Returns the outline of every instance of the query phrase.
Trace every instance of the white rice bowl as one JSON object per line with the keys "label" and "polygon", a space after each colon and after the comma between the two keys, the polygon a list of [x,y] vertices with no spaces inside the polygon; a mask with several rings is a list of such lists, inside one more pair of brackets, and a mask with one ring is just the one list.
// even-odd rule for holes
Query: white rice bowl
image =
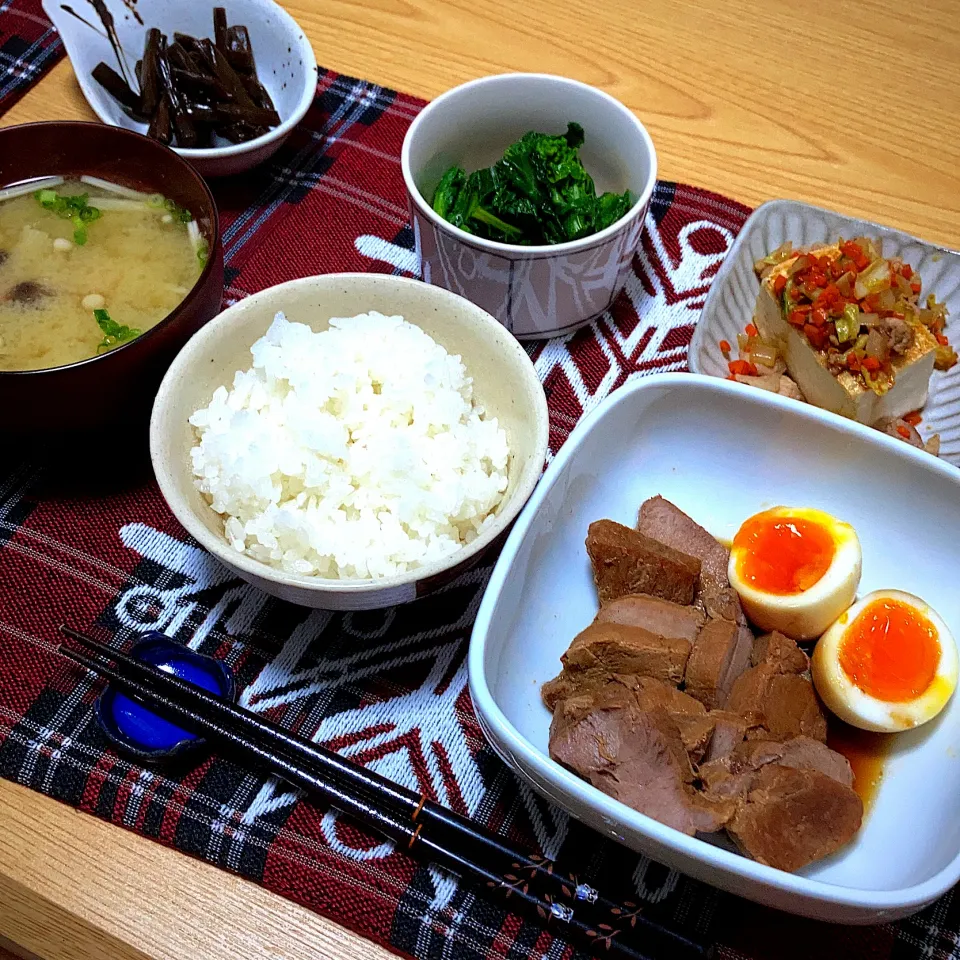
{"label": "white rice bowl", "polygon": [[507,488],[509,451],[505,431],[476,404],[463,363],[416,326],[399,317],[371,313],[329,320],[329,329],[319,333],[278,313],[266,334],[252,346],[253,368],[235,373],[232,389],[217,388],[209,405],[189,417],[198,439],[191,451],[194,482],[214,511],[224,517],[224,534],[233,549],[286,572],[335,579],[377,579],[400,574],[442,558],[474,540],[494,516]]}

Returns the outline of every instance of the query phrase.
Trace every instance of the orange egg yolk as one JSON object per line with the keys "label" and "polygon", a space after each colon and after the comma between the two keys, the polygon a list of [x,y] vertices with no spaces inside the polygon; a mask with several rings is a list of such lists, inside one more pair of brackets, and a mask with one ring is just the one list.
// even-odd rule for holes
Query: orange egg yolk
{"label": "orange egg yolk", "polygon": [[839,664],[855,685],[868,695],[885,702],[905,702],[915,699],[929,687],[935,676],[940,661],[941,651],[936,627],[914,607],[904,602],[888,599],[878,599],[867,605],[845,632],[839,647]]}
{"label": "orange egg yolk", "polygon": [[733,541],[733,547],[740,552],[737,564],[737,571],[744,582],[763,592],[781,595],[794,595],[808,590],[820,580],[832,563],[836,550],[835,540],[829,531],[811,520],[767,512],[752,517],[743,524]]}

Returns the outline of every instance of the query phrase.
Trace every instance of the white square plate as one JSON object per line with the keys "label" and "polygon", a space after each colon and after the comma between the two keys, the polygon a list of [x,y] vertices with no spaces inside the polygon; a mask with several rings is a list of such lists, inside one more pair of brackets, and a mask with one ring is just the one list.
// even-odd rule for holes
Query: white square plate
{"label": "white square plate", "polygon": [[583,543],[589,522],[605,517],[633,526],[641,501],[660,493],[720,538],[731,539],[745,517],[778,503],[823,508],[854,525],[863,545],[862,593],[891,586],[922,596],[940,613],[955,635],[960,636],[960,471],[883,433],[809,406],[719,379],[685,374],[664,374],[632,381],[607,399],[576,428],[548,469],[517,522],[495,568],[476,620],[469,652],[470,689],[482,728],[502,758],[539,792],[597,830],[669,866],[731,892],[785,910],[834,922],[871,923],[908,915],[950,889],[960,878],[960,701],[956,696],[938,719],[898,737],[874,803],[856,839],[841,852],[793,875],[752,861],[721,841],[688,837],[615,801],[551,760],[548,755],[549,713],[540,698],[540,686],[559,672],[561,653],[597,612],[597,597]]}
{"label": "white square plate", "polygon": [[[789,240],[795,247],[835,242],[841,235],[848,240],[861,235],[882,241],[884,256],[900,256],[918,272],[922,280],[924,297],[931,292],[948,306],[946,333],[952,344],[960,346],[960,253],[918,239],[901,231],[795,201],[775,200],[760,205],[745,223],[712,284],[709,295],[695,329],[689,353],[689,366],[693,372],[726,378],[728,370],[718,344],[723,339],[735,345],[737,336],[752,319],[760,285],[752,264]],[[940,457],[960,467],[960,363],[948,372],[934,372],[920,430],[925,439],[937,432],[941,438]]]}

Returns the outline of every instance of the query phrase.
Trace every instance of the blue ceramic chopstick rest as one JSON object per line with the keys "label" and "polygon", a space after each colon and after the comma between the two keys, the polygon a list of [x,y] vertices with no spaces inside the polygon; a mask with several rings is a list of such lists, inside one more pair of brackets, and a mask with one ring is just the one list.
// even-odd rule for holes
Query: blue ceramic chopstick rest
{"label": "blue ceramic chopstick rest", "polygon": [[[141,763],[157,763],[172,759],[203,744],[203,739],[196,734],[173,723],[113,686],[109,683],[96,702],[95,714],[104,734],[115,748],[134,757]],[[159,632],[148,632],[128,652],[129,656],[149,664],[225,699],[233,700],[235,696],[235,680],[230,667],[223,662],[192,651]]]}

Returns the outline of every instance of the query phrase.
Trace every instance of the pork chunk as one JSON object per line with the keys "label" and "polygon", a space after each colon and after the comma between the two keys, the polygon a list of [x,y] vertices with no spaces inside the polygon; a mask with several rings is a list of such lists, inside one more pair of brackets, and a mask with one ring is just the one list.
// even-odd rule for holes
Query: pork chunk
{"label": "pork chunk", "polygon": [[709,762],[721,759],[729,755],[745,738],[750,725],[747,719],[739,715],[723,710],[711,710],[709,715],[713,722],[713,731],[711,739],[703,758],[705,762]]}
{"label": "pork chunk", "polygon": [[748,665],[753,641],[752,633],[742,630],[733,620],[711,619],[702,628],[694,644],[686,667],[685,680],[685,690],[711,708],[723,707],[734,683]]}
{"label": "pork chunk", "polygon": [[640,508],[637,527],[640,533],[672,548],[699,559],[701,564],[698,588],[694,601],[708,616],[736,621],[741,624],[746,623],[736,592],[731,588],[727,575],[729,551],[707,531],[672,503],[659,495],[644,501]]}
{"label": "pork chunk", "polygon": [[792,639],[777,631],[758,636],[753,644],[750,662],[754,667],[764,662],[778,664],[781,672],[785,673],[804,674],[810,669],[810,660],[806,653]]}
{"label": "pork chunk", "polygon": [[628,594],[648,594],[681,604],[689,604],[693,599],[700,573],[700,561],[623,525],[610,520],[601,520],[590,524],[586,541],[586,549],[592,563],[599,599],[603,603]]}
{"label": "pork chunk", "polygon": [[555,714],[550,737],[550,755],[602,791],[641,812],[688,835],[719,830],[733,813],[736,806],[730,801],[705,798],[694,789],[692,768],[675,722],[662,710],[642,710],[639,705],[617,706],[593,710],[576,723],[560,724]]}
{"label": "pork chunk", "polygon": [[850,841],[861,825],[863,812],[862,801],[852,789],[818,770],[793,768],[774,763],[762,768],[755,778],[745,800],[727,825],[728,832],[743,852],[760,862],[786,871],[795,871],[836,851]]}
{"label": "pork chunk", "polygon": [[691,647],[689,640],[662,637],[641,628],[609,623],[593,623],[576,636],[561,659],[567,672],[591,670],[603,670],[611,674],[625,674],[643,676],[668,681],[676,685],[682,680]]}
{"label": "pork chunk", "polygon": [[704,617],[698,608],[688,605],[682,605],[653,596],[638,594],[629,594],[602,604],[596,618],[596,622],[610,622],[630,626],[640,627],[664,637],[681,638],[693,642],[704,622]]}
{"label": "pork chunk", "polygon": [[758,719],[772,739],[786,740],[803,735],[825,742],[827,731],[827,718],[811,684],[807,678],[790,673],[782,673],[779,663],[764,662],[749,669],[734,681],[725,709],[745,717]]}

